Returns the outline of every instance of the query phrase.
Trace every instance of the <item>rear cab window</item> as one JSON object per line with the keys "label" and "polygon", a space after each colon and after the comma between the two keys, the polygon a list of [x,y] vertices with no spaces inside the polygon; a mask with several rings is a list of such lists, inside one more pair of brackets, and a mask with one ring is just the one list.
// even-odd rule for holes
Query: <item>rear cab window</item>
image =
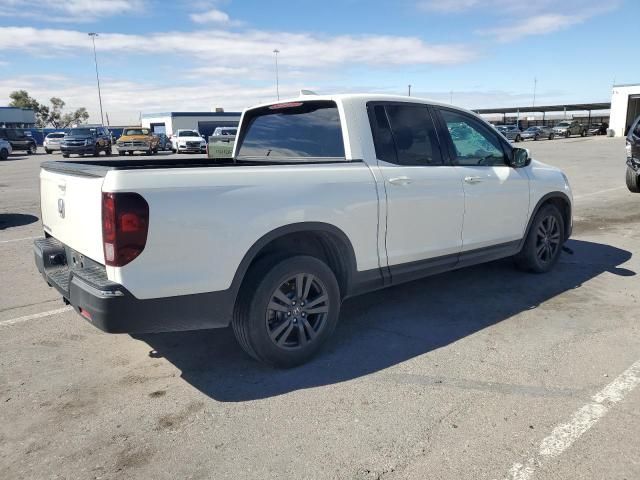
{"label": "rear cab window", "polygon": [[290,102],[271,105],[248,111],[245,116],[237,149],[236,160],[243,160],[273,162],[312,162],[345,161],[345,150],[340,117],[336,102],[317,100],[311,101]]}

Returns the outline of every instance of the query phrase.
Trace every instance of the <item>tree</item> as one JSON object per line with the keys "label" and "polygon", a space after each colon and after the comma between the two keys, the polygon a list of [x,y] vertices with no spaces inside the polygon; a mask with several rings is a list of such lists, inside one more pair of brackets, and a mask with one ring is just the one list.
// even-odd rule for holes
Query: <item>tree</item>
{"label": "tree", "polygon": [[66,128],[74,124],[80,124],[88,121],[89,115],[85,107],[79,108],[73,112],[69,113],[62,113],[66,104],[63,100],[57,97],[50,98],[50,106],[43,105],[29,95],[27,91],[23,90],[18,90],[10,94],[11,101],[9,106],[23,108],[31,109],[35,112],[36,120],[36,125],[39,129],[50,125],[56,128]]}

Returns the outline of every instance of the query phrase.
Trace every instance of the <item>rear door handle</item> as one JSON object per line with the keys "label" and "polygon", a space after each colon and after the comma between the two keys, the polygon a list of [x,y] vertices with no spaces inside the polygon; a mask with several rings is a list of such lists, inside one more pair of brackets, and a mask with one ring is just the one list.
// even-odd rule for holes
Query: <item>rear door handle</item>
{"label": "rear door handle", "polygon": [[398,177],[392,178],[388,180],[390,184],[395,185],[407,185],[411,183],[412,183],[412,179],[410,177],[404,176],[400,176],[402,177]]}
{"label": "rear door handle", "polygon": [[466,176],[464,179],[465,183],[472,184],[478,183],[483,181],[483,178],[478,176]]}

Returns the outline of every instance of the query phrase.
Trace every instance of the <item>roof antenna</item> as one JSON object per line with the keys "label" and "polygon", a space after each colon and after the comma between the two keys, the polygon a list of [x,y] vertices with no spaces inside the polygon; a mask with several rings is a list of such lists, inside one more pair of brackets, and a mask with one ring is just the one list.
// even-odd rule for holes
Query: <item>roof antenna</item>
{"label": "roof antenna", "polygon": [[317,95],[317,93],[313,91],[305,89],[301,89],[300,92],[300,96],[310,96]]}

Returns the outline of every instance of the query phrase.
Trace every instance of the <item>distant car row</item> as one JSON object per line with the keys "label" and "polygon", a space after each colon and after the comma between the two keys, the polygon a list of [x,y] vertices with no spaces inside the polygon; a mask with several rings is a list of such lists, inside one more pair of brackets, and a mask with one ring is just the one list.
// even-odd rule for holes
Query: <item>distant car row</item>
{"label": "distant car row", "polygon": [[607,123],[597,123],[587,127],[574,120],[572,121],[562,121],[552,127],[548,126],[529,126],[526,130],[522,130],[516,125],[497,125],[494,127],[510,141],[518,142],[526,140],[535,140],[546,139],[551,140],[557,137],[568,138],[573,135],[587,136],[588,135],[605,135],[608,127]]}
{"label": "distant car row", "polygon": [[[121,136],[114,143],[111,134],[106,127],[75,127],[65,132],[57,132],[49,133],[45,138],[43,146],[47,154],[59,150],[65,158],[73,154],[98,156],[103,151],[107,156],[116,153],[121,155],[132,154],[136,152],[142,152],[149,155],[155,154],[159,151],[172,151],[176,153],[207,153],[207,143],[203,135],[192,129],[179,129],[171,137],[163,133],[155,133],[144,127],[128,127],[124,129]],[[233,127],[217,127],[212,137],[234,135],[237,129]],[[118,151],[114,153],[114,147]]]}

